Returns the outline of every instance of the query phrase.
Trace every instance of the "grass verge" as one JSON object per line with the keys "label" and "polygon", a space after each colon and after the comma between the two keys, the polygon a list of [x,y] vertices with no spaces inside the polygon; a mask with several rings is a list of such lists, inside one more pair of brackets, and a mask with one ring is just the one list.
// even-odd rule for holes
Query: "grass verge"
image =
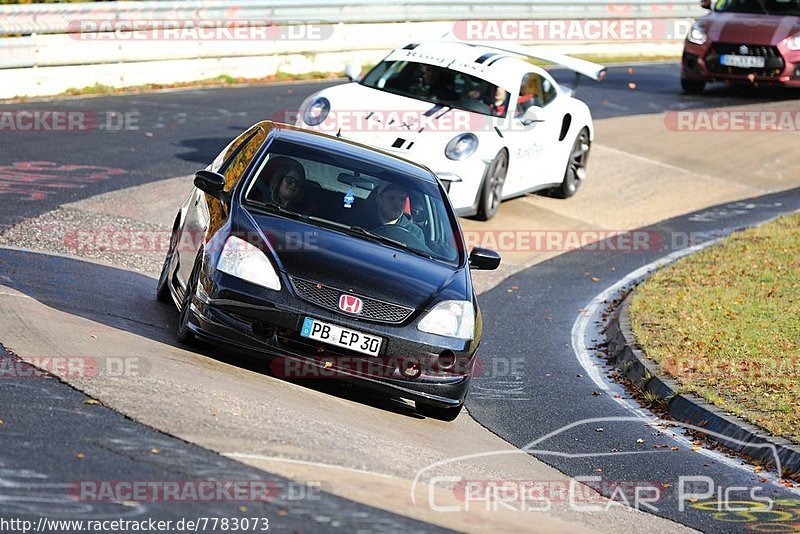
{"label": "grass verge", "polygon": [[737,415],[775,435],[800,443],[800,214],[793,214],[761,226],[734,234],[719,244],[681,260],[655,274],[635,291],[631,305],[631,321],[636,338],[649,357],[658,362],[662,370],[680,383],[683,391],[698,394],[724,410]]}
{"label": "grass verge", "polygon": [[246,84],[265,84],[290,81],[303,81],[333,79],[345,77],[343,73],[335,72],[319,72],[315,71],[302,74],[290,74],[280,72],[274,75],[258,78],[250,78],[234,77],[225,74],[212,78],[194,81],[165,84],[158,84],[154,83],[135,86],[115,87],[97,83],[93,85],[79,88],[71,88],[61,93],[45,97],[17,97],[3,102],[23,102],[29,100],[38,100],[45,98],[74,97],[92,95],[108,95],[140,93],[166,89],[173,89],[209,87],[221,87]]}

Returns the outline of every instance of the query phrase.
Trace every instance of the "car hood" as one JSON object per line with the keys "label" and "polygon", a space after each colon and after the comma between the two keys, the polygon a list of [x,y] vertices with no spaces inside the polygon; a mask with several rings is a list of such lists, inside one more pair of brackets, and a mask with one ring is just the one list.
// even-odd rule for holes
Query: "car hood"
{"label": "car hood", "polygon": [[800,17],[733,13],[714,12],[701,19],[706,26],[711,41],[737,44],[770,45],[776,45],[788,37],[800,32]]}
{"label": "car hood", "polygon": [[261,232],[280,271],[290,276],[320,283],[366,296],[417,309],[428,309],[432,302],[442,300],[472,300],[472,293],[466,268],[459,268],[412,254],[396,248],[345,234],[341,232],[301,221],[242,209],[243,215],[236,231],[245,233],[252,232],[251,226],[255,226]]}
{"label": "car hood", "polygon": [[[312,129],[334,135],[338,133],[343,137],[403,156],[412,152],[416,143],[441,143],[442,147],[451,139],[460,133],[478,130],[484,125],[491,123],[491,117],[463,110],[459,110],[367,87],[356,82],[324,89],[317,95],[326,97],[331,103],[331,110],[325,121]],[[298,119],[298,126],[310,128],[302,122],[302,114]]]}

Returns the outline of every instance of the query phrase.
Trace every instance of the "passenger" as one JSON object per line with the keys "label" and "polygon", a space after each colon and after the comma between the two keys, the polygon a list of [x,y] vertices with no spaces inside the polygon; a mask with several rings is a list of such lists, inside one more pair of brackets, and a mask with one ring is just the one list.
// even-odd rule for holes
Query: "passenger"
{"label": "passenger", "polygon": [[305,171],[302,165],[294,159],[284,156],[274,156],[267,163],[263,171],[265,179],[259,179],[257,183],[269,183],[269,195],[265,201],[274,203],[282,207],[293,210],[297,208],[302,198],[305,187]]}

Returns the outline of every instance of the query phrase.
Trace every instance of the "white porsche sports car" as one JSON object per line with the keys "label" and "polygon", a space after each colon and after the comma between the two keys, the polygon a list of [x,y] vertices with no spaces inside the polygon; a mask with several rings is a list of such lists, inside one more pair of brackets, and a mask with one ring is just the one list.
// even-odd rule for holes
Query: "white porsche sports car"
{"label": "white porsche sports car", "polygon": [[586,104],[573,97],[573,90],[559,85],[547,71],[519,57],[535,58],[565,67],[579,74],[600,81],[605,75],[605,68],[594,63],[540,49],[515,45],[476,45],[455,39],[409,44],[394,51],[362,77],[355,67],[348,67],[351,83],[324,89],[306,98],[298,114],[295,125],[343,137],[372,146],[427,166],[440,178],[458,214],[488,220],[497,212],[501,201],[538,190],[550,189],[559,197],[573,196],[585,177],[587,160],[594,132],[590,110]]}

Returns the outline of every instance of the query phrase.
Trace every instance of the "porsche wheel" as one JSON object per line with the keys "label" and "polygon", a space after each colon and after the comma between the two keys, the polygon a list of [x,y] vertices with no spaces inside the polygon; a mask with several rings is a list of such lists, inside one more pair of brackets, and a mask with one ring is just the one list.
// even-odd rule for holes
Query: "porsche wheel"
{"label": "porsche wheel", "polygon": [[562,198],[568,198],[574,195],[580,186],[586,175],[586,169],[590,148],[589,131],[583,128],[576,139],[570,154],[564,178],[560,186],[555,191],[556,196]]}
{"label": "porsche wheel", "polygon": [[499,152],[488,166],[485,173],[481,190],[477,216],[478,220],[486,221],[492,218],[496,214],[502,200],[502,193],[508,168],[508,154],[504,148]]}

